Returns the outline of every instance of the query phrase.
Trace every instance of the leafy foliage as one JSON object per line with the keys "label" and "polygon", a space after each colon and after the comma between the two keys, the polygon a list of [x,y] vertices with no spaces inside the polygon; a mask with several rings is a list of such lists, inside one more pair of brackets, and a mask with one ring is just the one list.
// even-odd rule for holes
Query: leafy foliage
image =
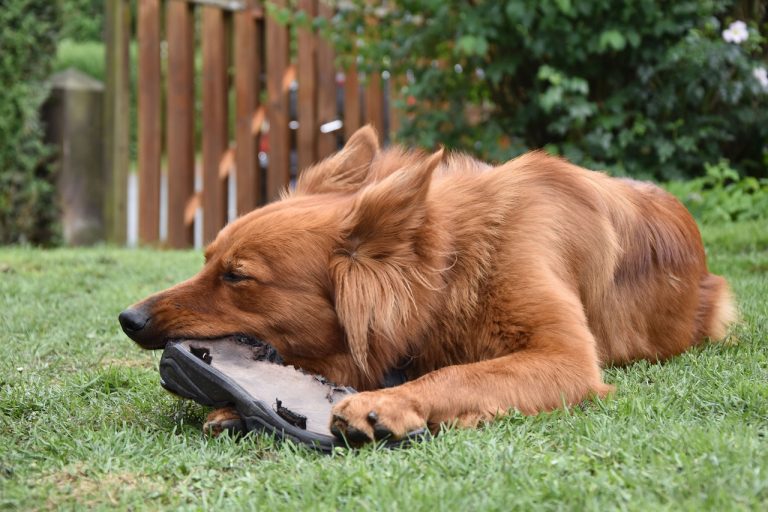
{"label": "leafy foliage", "polygon": [[[765,176],[768,157],[768,87],[755,76],[765,65],[766,44],[759,30],[766,31],[764,5],[726,0],[637,1],[603,0],[514,0],[495,2],[445,2],[441,0],[404,0],[375,3],[357,0],[337,2],[338,14],[329,24],[321,23],[345,59],[356,57],[362,70],[388,70],[409,80],[399,83],[401,106],[408,112],[399,135],[409,142],[430,147],[438,142],[494,160],[504,160],[533,147],[543,147],[589,168],[605,168],[616,174],[673,179],[701,175],[703,163],[727,158],[744,173]],[[734,19],[732,13],[749,16],[745,40],[726,42],[723,33]]]}
{"label": "leafy foliage", "polygon": [[61,14],[61,36],[70,39],[77,41],[101,41],[104,28],[104,0],[57,0]]}
{"label": "leafy foliage", "polygon": [[104,27],[104,0],[57,0],[60,7],[62,23],[61,34],[62,37],[77,41],[100,41],[103,39],[102,34]]}
{"label": "leafy foliage", "polygon": [[57,212],[51,169],[45,162],[48,152],[42,140],[43,136],[38,113],[47,93],[43,81],[47,78],[55,52],[59,23],[58,3],[45,0],[5,0],[0,11],[0,80],[3,85],[0,89],[0,243],[24,242],[47,243],[55,239],[55,222]]}
{"label": "leafy foliage", "polygon": [[731,168],[727,160],[722,160],[716,164],[705,164],[706,174],[702,177],[687,181],[669,182],[666,187],[681,200],[696,218],[706,223],[713,224],[725,222],[749,220],[768,220],[768,178],[740,177],[737,171]]}

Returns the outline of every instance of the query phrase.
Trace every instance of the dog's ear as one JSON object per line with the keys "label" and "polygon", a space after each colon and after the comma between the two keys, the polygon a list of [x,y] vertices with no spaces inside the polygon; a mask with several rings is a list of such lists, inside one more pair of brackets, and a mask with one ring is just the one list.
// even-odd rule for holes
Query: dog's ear
{"label": "dog's ear", "polygon": [[370,125],[366,125],[355,132],[340,151],[317,164],[303,171],[297,182],[296,193],[301,194],[315,194],[332,192],[351,193],[359,189],[367,176],[373,160],[380,148],[378,136],[374,128]]}
{"label": "dog's ear", "polygon": [[393,342],[415,308],[414,289],[425,281],[420,272],[419,258],[415,249],[421,229],[427,219],[427,194],[433,172],[444,155],[442,149],[429,157],[420,159],[360,191],[348,218],[341,248],[331,261],[331,271],[335,289],[335,304],[340,323],[345,331],[349,348],[355,362],[364,372],[368,371],[369,334],[373,332]]}

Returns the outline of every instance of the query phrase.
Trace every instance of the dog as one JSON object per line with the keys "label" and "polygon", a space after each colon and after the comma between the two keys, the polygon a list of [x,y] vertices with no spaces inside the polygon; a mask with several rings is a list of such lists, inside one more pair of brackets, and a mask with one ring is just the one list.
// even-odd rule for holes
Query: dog
{"label": "dog", "polygon": [[[133,305],[119,316],[125,333],[145,349],[158,349],[174,338],[212,338],[235,334],[268,340],[288,363],[362,391],[335,405],[330,421],[333,432],[359,443],[385,438],[400,438],[419,428],[438,429],[443,423],[470,428],[513,410],[529,415],[579,403],[592,396],[604,397],[614,389],[602,381],[601,368],[640,360],[663,361],[707,339],[721,340],[737,313],[726,279],[708,272],[702,240],[694,219],[678,200],[653,184],[606,176],[536,150],[495,167],[461,154],[427,153],[395,147],[380,149],[375,130],[368,125],[355,132],[341,151],[301,173],[294,188],[279,199],[229,223],[205,250],[205,265],[195,277]],[[397,367],[408,377],[402,385],[384,388],[384,380]],[[235,410],[221,410],[210,416],[208,426],[237,415]]]}

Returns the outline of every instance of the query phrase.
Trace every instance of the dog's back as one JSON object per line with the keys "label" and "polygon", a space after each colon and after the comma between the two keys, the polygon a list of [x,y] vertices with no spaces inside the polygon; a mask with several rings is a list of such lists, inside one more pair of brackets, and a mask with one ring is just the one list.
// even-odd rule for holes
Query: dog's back
{"label": "dog's back", "polygon": [[[708,272],[701,236],[693,218],[675,197],[650,183],[614,178],[575,166],[561,159],[533,152],[493,169],[466,157],[448,159],[435,175],[431,195],[437,203],[454,203],[445,208],[444,216],[455,216],[452,231],[460,233],[459,224],[475,224],[477,219],[497,215],[496,228],[484,232],[487,238],[504,240],[498,245],[499,255],[488,255],[506,263],[494,265],[494,273],[530,272],[526,262],[535,261],[538,266],[549,268],[578,291],[591,330],[597,341],[600,360],[604,363],[620,364],[643,358],[657,360],[678,354],[707,337],[717,341],[724,337],[727,325],[735,319],[735,307],[725,279]],[[491,275],[489,281],[504,281],[497,275]],[[473,199],[474,208],[466,206],[467,198]],[[478,238],[478,229],[475,225],[471,230]]]}

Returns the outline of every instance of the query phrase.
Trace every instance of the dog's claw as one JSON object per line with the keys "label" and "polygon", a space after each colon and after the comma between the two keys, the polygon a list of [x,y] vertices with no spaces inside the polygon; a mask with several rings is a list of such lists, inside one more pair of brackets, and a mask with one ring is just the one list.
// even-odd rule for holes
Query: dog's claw
{"label": "dog's claw", "polygon": [[352,426],[348,426],[345,434],[347,438],[351,442],[360,444],[372,441],[368,434],[357,428]]}
{"label": "dog's claw", "polygon": [[353,426],[351,426],[345,418],[339,415],[334,415],[330,430],[334,436],[340,439],[346,440],[354,444],[363,444],[371,441],[371,437],[365,432]]}
{"label": "dog's claw", "polygon": [[378,441],[385,440],[393,437],[393,432],[386,427],[381,424],[376,424],[374,427],[374,438]]}
{"label": "dog's claw", "polygon": [[342,441],[345,437],[345,431],[348,426],[348,423],[344,417],[337,415],[333,415],[332,422],[330,428],[331,433],[336,437]]}
{"label": "dog's claw", "polygon": [[338,416],[334,415],[330,428],[332,434],[339,439],[343,439],[343,430],[346,426],[346,421],[342,418]]}

